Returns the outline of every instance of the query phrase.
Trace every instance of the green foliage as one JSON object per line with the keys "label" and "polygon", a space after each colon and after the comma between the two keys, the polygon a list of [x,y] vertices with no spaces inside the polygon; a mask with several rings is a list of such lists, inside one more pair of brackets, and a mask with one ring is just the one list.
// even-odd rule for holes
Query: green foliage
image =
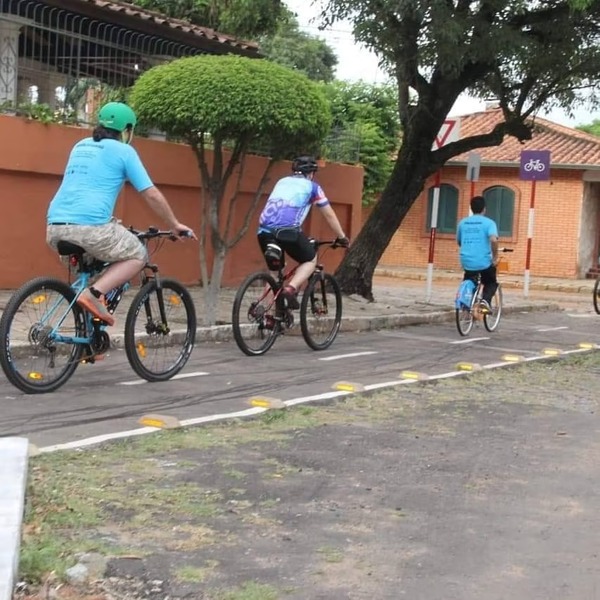
{"label": "green foliage", "polygon": [[577,126],[576,129],[580,130],[587,133],[600,137],[600,120],[596,119],[590,124]]}
{"label": "green foliage", "polygon": [[273,33],[276,29],[278,21],[285,9],[282,0],[133,0],[134,4],[144,8],[157,11],[170,17],[186,20],[197,25],[214,29],[219,32],[246,39],[255,39],[262,35]]}
{"label": "green foliage", "polygon": [[363,203],[368,204],[376,200],[383,190],[392,170],[400,138],[397,93],[392,85],[375,85],[363,83],[336,82],[323,87],[331,105],[335,135],[330,136],[324,153],[325,158],[336,161],[363,165],[365,172]]}
{"label": "green foliage", "polygon": [[288,12],[280,19],[277,30],[274,34],[261,37],[260,42],[261,52],[267,59],[300,72],[315,81],[331,82],[334,78],[334,70],[338,62],[337,56],[331,47],[324,40],[301,31],[297,19],[291,12]]}
{"label": "green foliage", "polygon": [[330,114],[326,98],[315,84],[302,75],[270,62],[234,56],[220,56],[204,55],[185,58],[155,67],[140,76],[133,88],[130,97],[131,104],[145,123],[194,144],[200,134],[209,134],[214,138],[222,140],[243,140],[246,144],[259,140],[267,142],[271,156],[287,156],[303,148],[314,147],[325,137],[330,125]]}

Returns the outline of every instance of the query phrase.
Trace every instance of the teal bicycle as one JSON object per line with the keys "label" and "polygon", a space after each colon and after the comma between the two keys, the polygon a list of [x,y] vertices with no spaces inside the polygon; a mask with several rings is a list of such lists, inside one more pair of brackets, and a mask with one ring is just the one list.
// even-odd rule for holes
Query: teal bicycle
{"label": "teal bicycle", "polygon": [[[68,258],[70,269],[76,272],[76,280],[71,283],[48,277],[39,277],[28,282],[15,292],[7,304],[0,321],[0,365],[9,381],[23,392],[30,394],[53,392],[67,382],[81,362],[95,363],[110,349],[111,341],[104,322],[84,310],[76,301],[80,293],[89,286],[91,279],[99,274],[109,265],[86,255],[82,247],[62,241],[57,248],[60,255]],[[132,301],[126,317],[123,342],[128,360],[133,370],[146,381],[165,381],[177,374],[186,364],[194,347],[196,331],[196,314],[192,298],[184,286],[175,280],[160,277],[157,264],[147,263],[140,276],[140,289]],[[149,240],[161,241],[178,239],[170,232],[151,227],[145,231],[130,229],[147,247]],[[130,284],[126,283],[106,293],[107,309],[112,315]]]}

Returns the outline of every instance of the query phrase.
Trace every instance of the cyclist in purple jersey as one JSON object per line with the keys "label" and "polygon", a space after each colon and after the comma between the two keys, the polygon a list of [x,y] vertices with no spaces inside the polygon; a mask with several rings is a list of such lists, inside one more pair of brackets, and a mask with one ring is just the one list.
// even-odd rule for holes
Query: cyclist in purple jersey
{"label": "cyclist in purple jersey", "polygon": [[318,168],[316,160],[309,156],[300,156],[292,162],[292,175],[280,179],[275,185],[259,218],[258,240],[263,253],[267,252],[277,246],[300,264],[295,273],[283,290],[284,295],[290,308],[298,308],[297,292],[301,285],[307,281],[316,268],[316,251],[310,240],[302,231],[302,225],[312,206],[318,206],[329,225],[335,234],[339,245],[347,247],[350,243],[341,225],[322,188],[312,179]]}

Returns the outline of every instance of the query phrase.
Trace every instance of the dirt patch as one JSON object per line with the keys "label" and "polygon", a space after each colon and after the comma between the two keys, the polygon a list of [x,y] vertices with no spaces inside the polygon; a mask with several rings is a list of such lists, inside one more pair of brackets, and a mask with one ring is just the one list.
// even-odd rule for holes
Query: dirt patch
{"label": "dirt patch", "polygon": [[[53,598],[178,600],[361,599],[538,599],[593,598],[600,573],[595,532],[600,524],[600,496],[596,493],[600,443],[597,413],[600,383],[600,354],[593,353],[573,358],[526,365],[355,397],[330,405],[269,412],[254,420],[158,434],[85,451],[42,456],[33,460],[21,577],[31,580],[30,595],[18,594],[16,598],[44,598],[36,587],[53,569],[59,581],[78,552],[94,550],[110,557],[104,578],[74,593],[68,585],[56,590]],[[46,562],[39,556],[50,551]]]}

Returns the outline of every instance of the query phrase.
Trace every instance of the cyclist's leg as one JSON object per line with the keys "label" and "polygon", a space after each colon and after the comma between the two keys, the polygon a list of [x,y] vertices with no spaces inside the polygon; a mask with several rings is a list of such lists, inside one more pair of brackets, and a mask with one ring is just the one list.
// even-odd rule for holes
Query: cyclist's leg
{"label": "cyclist's leg", "polygon": [[281,245],[286,253],[299,264],[293,276],[288,283],[289,286],[297,290],[306,282],[315,270],[317,262],[317,256],[315,248],[308,237],[303,232],[299,232],[297,241],[293,242],[282,242]]}
{"label": "cyclist's leg", "polygon": [[489,267],[481,271],[481,280],[483,287],[482,299],[491,305],[492,299],[498,287],[496,265],[492,265]]}

